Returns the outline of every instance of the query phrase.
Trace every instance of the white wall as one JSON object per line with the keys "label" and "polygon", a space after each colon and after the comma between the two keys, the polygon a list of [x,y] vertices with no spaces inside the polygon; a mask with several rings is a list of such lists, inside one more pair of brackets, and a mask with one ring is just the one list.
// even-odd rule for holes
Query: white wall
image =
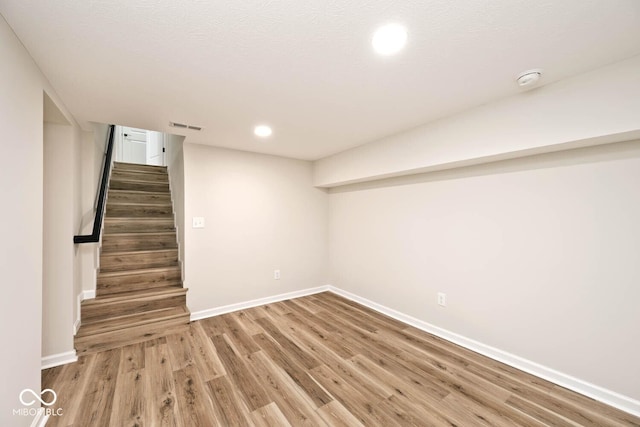
{"label": "white wall", "polygon": [[[5,287],[0,304],[0,339],[5,345],[2,355],[0,398],[0,425],[22,426],[30,425],[30,417],[13,416],[12,410],[22,408],[17,396],[25,388],[40,389],[42,314],[43,254],[43,97],[45,91],[58,106],[62,105],[47,81],[4,19],[0,17],[0,62],[2,66],[0,77],[0,126],[2,137],[3,154],[0,159],[0,195],[3,205],[0,221],[3,226],[0,241],[0,271]],[[77,126],[66,110],[62,109],[68,121]]]}
{"label": "white wall", "polygon": [[317,161],[314,181],[317,186],[330,187],[347,183],[467,165],[537,153],[608,142],[616,142],[640,137],[640,56],[600,69],[476,108]]}
{"label": "white wall", "polygon": [[[340,288],[442,328],[640,401],[640,377],[638,329],[640,325],[640,262],[640,190],[640,141],[555,153],[442,172],[332,189],[330,196],[330,283]],[[447,308],[436,305],[436,292],[447,293]]]}
{"label": "white wall", "polygon": [[45,123],[44,128],[44,181],[43,250],[42,341],[42,357],[73,351],[73,330],[75,298],[74,289],[75,272],[74,259],[74,246],[72,238],[75,233],[74,226],[76,201],[74,187],[74,168],[69,166],[70,159],[74,159],[74,141],[73,128],[69,125]]}
{"label": "white wall", "polygon": [[[75,234],[86,235],[91,234],[95,217],[96,200],[101,178],[108,133],[108,125],[97,123],[92,123],[92,131],[82,133],[82,145],[80,154],[82,167],[80,172],[81,194],[80,221],[76,226]],[[76,296],[83,291],[95,291],[99,252],[99,243],[86,243],[75,246],[76,265],[80,267],[80,285],[76,290]],[[76,312],[75,320],[79,321],[80,313]]]}
{"label": "white wall", "polygon": [[[324,190],[312,188],[312,166],[310,162],[192,144],[184,143],[185,198],[185,286],[189,288],[188,305],[191,311],[195,312],[326,284],[327,236],[327,195]],[[205,229],[190,228],[193,216],[205,217]],[[273,269],[281,269],[281,280],[273,280]]]}
{"label": "white wall", "polygon": [[165,163],[168,169],[172,198],[179,248],[179,258],[183,263],[185,258],[184,247],[185,226],[184,213],[184,158],[183,145],[185,137],[171,134],[164,134],[165,141],[166,155]]}

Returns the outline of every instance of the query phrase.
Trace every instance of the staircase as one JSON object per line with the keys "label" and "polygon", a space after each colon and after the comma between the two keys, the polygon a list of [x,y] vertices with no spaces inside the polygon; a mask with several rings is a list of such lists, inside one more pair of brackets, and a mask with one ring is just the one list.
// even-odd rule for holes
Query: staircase
{"label": "staircase", "polygon": [[183,330],[189,322],[190,314],[186,306],[186,289],[182,287],[181,269],[178,260],[178,249],[168,177],[166,167],[121,163],[116,162],[113,167],[109,187],[95,299],[83,301],[81,307],[81,326],[75,337],[75,347],[78,355],[115,348],[159,337]]}

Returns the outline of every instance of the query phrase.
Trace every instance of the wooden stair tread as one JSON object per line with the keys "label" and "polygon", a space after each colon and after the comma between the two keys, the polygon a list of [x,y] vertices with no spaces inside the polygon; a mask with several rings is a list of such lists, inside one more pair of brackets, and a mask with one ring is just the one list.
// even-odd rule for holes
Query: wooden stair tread
{"label": "wooden stair tread", "polygon": [[[143,234],[153,234],[161,231],[151,226],[147,228],[142,227],[138,228],[134,227],[138,224],[125,221],[114,221],[114,223],[110,223],[110,225],[114,225],[113,229],[105,229],[103,233],[105,236],[123,233],[122,226],[130,226],[126,228],[126,233]],[[162,231],[173,232],[174,234],[176,231],[175,226],[172,220],[168,221],[156,221],[153,225],[161,227]],[[144,224],[149,225],[150,220],[148,221],[140,221],[140,224]],[[162,227],[164,225],[167,227]]]}
{"label": "wooden stair tread", "polygon": [[158,249],[134,251],[128,250],[124,251],[102,252],[100,256],[100,272],[115,271],[126,271],[148,268],[172,266],[179,265],[179,258],[178,247],[169,249]]}
{"label": "wooden stair tread", "polygon": [[118,188],[109,189],[109,193],[116,195],[135,196],[155,196],[164,198],[168,198],[170,196],[164,191],[151,191],[129,190],[121,190]]}
{"label": "wooden stair tread", "polygon": [[167,172],[167,166],[152,165],[124,162],[113,162],[113,169],[140,170],[151,170],[151,171],[155,170]]}
{"label": "wooden stair tread", "polygon": [[127,173],[144,173],[152,175],[168,175],[168,171],[165,166],[165,169],[154,169],[146,168],[126,167],[122,167],[117,165],[112,168],[112,172]]}
{"label": "wooden stair tread", "polygon": [[183,287],[173,286],[169,286],[165,287],[161,287],[135,291],[131,291],[115,293],[86,300],[81,303],[81,307],[85,308],[89,306],[113,304],[123,302],[130,302],[136,300],[148,300],[183,295],[187,293],[188,289]]}
{"label": "wooden stair tread", "polygon": [[158,322],[191,315],[184,305],[176,307],[166,308],[138,313],[124,315],[102,320],[83,323],[77,333],[75,338],[82,338],[106,332]]}
{"label": "wooden stair tread", "polygon": [[109,253],[127,251],[159,250],[162,249],[177,249],[178,245],[176,231],[159,231],[143,233],[131,232],[105,234],[102,241],[102,245],[101,249],[102,253]]}
{"label": "wooden stair tread", "polygon": [[144,171],[154,173],[154,172],[159,173],[167,173],[167,167],[165,166],[148,165],[129,163],[118,162],[114,162],[112,170],[133,171]]}
{"label": "wooden stair tread", "polygon": [[[105,223],[113,224],[115,222],[120,223],[126,223],[130,221],[134,223],[145,224],[156,220],[156,224],[163,224],[170,223],[175,226],[174,219],[173,215],[155,216],[114,216],[104,215]],[[116,220],[114,221],[108,221],[110,220]],[[136,233],[133,230],[132,233]],[[109,233],[103,233],[106,234],[111,234]]]}
{"label": "wooden stair tread", "polygon": [[121,238],[132,237],[138,237],[142,234],[144,234],[145,238],[147,236],[153,235],[164,236],[174,235],[177,233],[174,231],[152,231],[150,232],[139,233],[137,232],[115,233],[111,233],[110,232],[109,237],[118,238],[123,237]]}
{"label": "wooden stair tread", "polygon": [[169,182],[152,182],[129,180],[125,180],[111,179],[109,189],[118,190],[134,190],[138,191],[170,194],[170,187]]}
{"label": "wooden stair tread", "polygon": [[76,335],[76,340],[80,341],[84,338],[90,337],[94,335],[112,331],[135,327],[152,323],[174,319],[190,315],[189,311],[183,306],[179,306],[138,313],[123,315],[112,318],[87,322],[82,324]]}
{"label": "wooden stair tread", "polygon": [[183,287],[181,268],[178,264],[173,266],[130,270],[107,272],[102,272],[98,274],[96,290],[97,296],[104,296],[118,293],[156,288],[165,287]]}
{"label": "wooden stair tread", "polygon": [[[152,186],[156,185],[163,188],[169,186],[169,181],[164,182],[162,181],[146,181],[142,179],[124,179],[115,177],[111,179],[110,183],[125,184],[142,184]],[[162,193],[162,191],[154,191],[154,193]],[[114,188],[114,190],[118,190],[118,188]],[[139,191],[145,191],[143,190],[136,190]]]}
{"label": "wooden stair tread", "polygon": [[141,325],[125,329],[106,332],[85,337],[80,340],[75,342],[76,351],[79,356],[106,350],[120,348],[129,345],[147,341],[177,333],[183,333],[187,331],[189,327],[189,316],[185,315],[175,318]]}
{"label": "wooden stair tread", "polygon": [[111,223],[114,222],[128,222],[137,223],[158,222],[165,223],[169,222],[173,223],[173,218],[155,218],[133,217],[105,217],[105,222]]}
{"label": "wooden stair tread", "polygon": [[110,207],[111,206],[126,206],[145,207],[156,208],[159,206],[172,206],[172,204],[170,200],[164,202],[154,203],[140,202],[138,203],[122,202],[115,201],[109,202]]}
{"label": "wooden stair tread", "polygon": [[142,274],[147,273],[157,273],[173,271],[180,268],[179,264],[174,266],[158,267],[140,269],[120,271],[106,272],[100,272],[99,275],[102,278],[121,276]]}
{"label": "wooden stair tread", "polygon": [[[153,234],[159,232],[155,230],[137,230],[135,231],[130,231],[131,233],[140,234]],[[103,232],[104,235],[107,235],[118,234],[116,233]],[[172,230],[172,232],[175,232],[175,228],[170,230]]]}
{"label": "wooden stair tread", "polygon": [[173,223],[173,216],[159,217],[123,216],[105,216],[105,221],[110,223],[115,222],[125,222],[140,223],[142,224],[151,222],[166,223]]}
{"label": "wooden stair tread", "polygon": [[106,218],[160,218],[173,219],[174,215],[172,203],[158,204],[134,204],[136,205],[125,203],[107,203]]}
{"label": "wooden stair tread", "polygon": [[109,192],[111,193],[120,194],[124,194],[138,196],[146,196],[153,195],[165,197],[168,196],[166,192],[141,191],[137,190],[132,190],[114,189],[110,189]]}
{"label": "wooden stair tread", "polygon": [[157,254],[165,252],[170,252],[172,253],[177,251],[177,248],[173,248],[171,249],[146,250],[140,251],[127,251],[113,252],[109,252],[107,255],[110,257],[124,256],[131,255],[154,254]]}

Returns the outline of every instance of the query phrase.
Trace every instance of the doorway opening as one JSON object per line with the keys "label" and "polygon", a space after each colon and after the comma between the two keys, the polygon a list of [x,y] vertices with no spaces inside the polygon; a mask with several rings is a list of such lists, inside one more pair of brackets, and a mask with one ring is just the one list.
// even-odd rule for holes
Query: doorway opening
{"label": "doorway opening", "polygon": [[166,135],[161,132],[147,130],[123,126],[116,126],[115,131],[115,160],[119,162],[161,166],[166,166],[165,157]]}

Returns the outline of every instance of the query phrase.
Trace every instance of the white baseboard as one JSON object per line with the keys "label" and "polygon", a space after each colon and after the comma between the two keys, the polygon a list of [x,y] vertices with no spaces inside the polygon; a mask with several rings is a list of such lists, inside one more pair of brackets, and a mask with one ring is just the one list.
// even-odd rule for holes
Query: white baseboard
{"label": "white baseboard", "polygon": [[[81,322],[80,318],[78,318],[74,321],[73,328],[73,335],[75,336],[80,328]],[[80,310],[78,310],[78,313],[80,313]]]}
{"label": "white baseboard", "polygon": [[81,320],[81,309],[82,295],[83,297],[82,291],[77,295],[76,304],[76,319],[74,320],[73,329],[73,335],[75,336],[77,333],[79,329]]}
{"label": "white baseboard", "polygon": [[555,370],[523,358],[457,334],[428,323],[387,307],[330,285],[326,287],[329,291],[365,306],[407,324],[473,351],[486,356],[515,368],[526,372],[614,407],[640,417],[640,401],[631,398]]}
{"label": "white baseboard", "polygon": [[320,286],[322,287],[311,288],[299,291],[291,292],[274,296],[257,299],[245,302],[238,303],[191,313],[190,320],[193,321],[241,310],[272,303],[305,296],[327,291],[329,290],[329,286]]}
{"label": "white baseboard", "polygon": [[44,408],[40,408],[33,420],[31,424],[31,427],[45,427],[50,415],[45,415],[45,410]]}
{"label": "white baseboard", "polygon": [[96,297],[96,290],[85,290],[80,292],[77,296],[77,307],[76,309],[77,317],[74,322],[73,327],[73,335],[75,336],[80,328],[81,320],[81,302],[88,299],[92,299]]}
{"label": "white baseboard", "polygon": [[53,367],[62,365],[74,362],[78,360],[75,350],[62,353],[56,354],[48,356],[42,357],[41,362],[41,369],[47,369]]}
{"label": "white baseboard", "polygon": [[81,294],[81,300],[83,301],[88,299],[92,299],[96,297],[96,290],[83,290]]}

